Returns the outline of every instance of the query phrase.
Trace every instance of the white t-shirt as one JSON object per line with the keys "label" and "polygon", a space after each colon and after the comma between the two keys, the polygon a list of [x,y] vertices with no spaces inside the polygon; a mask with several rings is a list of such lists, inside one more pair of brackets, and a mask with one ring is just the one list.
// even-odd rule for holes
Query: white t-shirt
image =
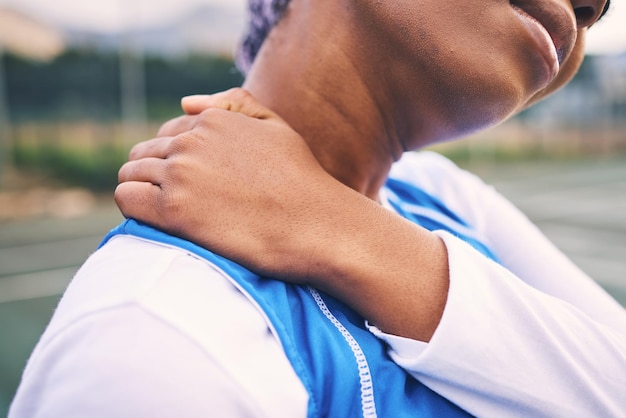
{"label": "white t-shirt", "polygon": [[[262,310],[221,269],[183,250],[129,236],[116,236],[89,258],[73,280],[30,359],[10,412],[9,417],[192,417],[199,416],[258,417],[306,417],[307,394],[283,352],[280,342]],[[490,260],[454,236],[440,231],[449,252],[450,286],[447,304],[439,327],[429,344],[385,334],[372,327],[373,332],[388,343],[391,357],[420,381],[476,416],[620,416],[626,412],[626,311],[554,248],[525,217],[489,186],[435,153],[408,153],[392,169],[392,177],[408,181],[439,199],[480,233],[506,268]]]}

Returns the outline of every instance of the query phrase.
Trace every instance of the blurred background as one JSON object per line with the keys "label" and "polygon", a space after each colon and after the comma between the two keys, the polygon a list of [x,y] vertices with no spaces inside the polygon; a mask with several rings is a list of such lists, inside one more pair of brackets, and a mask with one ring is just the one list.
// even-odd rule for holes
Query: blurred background
{"label": "blurred background", "polygon": [[[180,114],[179,99],[188,94],[217,92],[242,83],[242,78],[233,65],[232,55],[245,22],[244,0],[114,0],[87,2],[72,0],[0,0],[0,415],[5,415],[27,358],[48,321],[63,290],[82,261],[94,250],[105,232],[122,220],[111,199],[119,168],[132,144],[153,136],[162,122]],[[497,127],[463,141],[440,145],[436,149],[491,182],[530,216],[559,247],[621,302],[626,305],[626,24],[626,3],[614,2],[607,16],[590,30],[586,60],[575,80],[553,97]]]}

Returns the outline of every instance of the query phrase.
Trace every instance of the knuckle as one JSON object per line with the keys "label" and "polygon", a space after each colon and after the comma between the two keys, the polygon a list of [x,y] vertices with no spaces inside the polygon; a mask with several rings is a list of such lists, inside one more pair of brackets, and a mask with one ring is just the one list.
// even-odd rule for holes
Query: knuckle
{"label": "knuckle", "polygon": [[228,96],[233,100],[248,100],[246,99],[252,98],[251,97],[250,93],[246,90],[240,87],[236,87],[229,90],[228,91]]}
{"label": "knuckle", "polygon": [[[197,140],[201,140],[203,135],[208,135],[208,131],[220,126],[229,113],[227,109],[213,107],[205,110],[200,114],[197,122],[193,129],[184,134],[188,137],[194,138]],[[202,132],[201,135],[198,131]]]}
{"label": "knuckle", "polygon": [[209,107],[201,112],[200,117],[198,123],[202,124],[207,122],[207,118],[209,120],[216,115],[220,114],[226,110],[220,107]]}
{"label": "knuckle", "polygon": [[137,199],[142,196],[136,192],[138,191],[125,183],[121,183],[115,188],[113,198],[120,211],[126,218],[133,217],[139,213],[137,209],[145,208],[146,204],[141,204]]}
{"label": "knuckle", "polygon": [[122,165],[118,172],[118,182],[121,183],[132,181],[137,179],[137,174],[144,160],[136,160],[134,161],[129,161]]}
{"label": "knuckle", "polygon": [[181,170],[182,166],[181,159],[172,157],[174,158],[169,158],[165,160],[164,165],[164,171],[168,180],[174,178],[174,179],[178,176],[178,172]]}
{"label": "knuckle", "polygon": [[118,183],[120,183],[124,182],[127,177],[127,173],[128,167],[127,167],[129,163],[125,163],[119,168],[118,173]]}
{"label": "knuckle", "polygon": [[195,116],[191,115],[181,115],[166,122],[160,127],[156,135],[160,137],[167,136],[173,136],[187,130],[189,126],[193,124]]}
{"label": "knuckle", "polygon": [[169,132],[173,129],[171,129],[172,126],[178,118],[177,119],[173,119],[166,122],[161,125],[157,132],[157,136],[166,136],[168,132]]}
{"label": "knuckle", "polygon": [[180,155],[166,159],[162,170],[163,174],[162,186],[167,188],[167,193],[175,193],[182,192],[188,188],[191,180],[191,172],[193,172],[192,164],[189,162],[189,158]]}
{"label": "knuckle", "polygon": [[128,155],[128,159],[132,161],[133,160],[137,160],[142,155],[142,151],[145,145],[142,141],[141,143],[135,144],[130,150]]}
{"label": "knuckle", "polygon": [[241,110],[254,104],[254,100],[251,95],[248,91],[242,88],[234,88],[229,91],[230,110],[239,112]]}
{"label": "knuckle", "polygon": [[126,215],[125,210],[126,205],[128,196],[129,196],[126,192],[126,185],[123,183],[117,185],[114,191],[114,199],[117,205],[120,209],[124,215]]}
{"label": "knuckle", "polygon": [[166,228],[173,232],[180,232],[184,226],[181,220],[185,218],[185,213],[186,207],[181,191],[176,188],[165,188],[160,191],[156,204],[156,212],[161,220],[166,223]]}
{"label": "knuckle", "polygon": [[115,189],[114,192],[114,200],[119,208],[124,214],[124,210],[123,206],[125,201],[124,200],[124,189],[125,185],[123,184],[118,184]]}
{"label": "knuckle", "polygon": [[[169,150],[168,155],[174,155],[183,154],[190,151],[193,148],[195,135],[190,132],[187,132],[177,135],[169,142],[168,149]],[[168,158],[168,165],[178,160],[174,159]]]}

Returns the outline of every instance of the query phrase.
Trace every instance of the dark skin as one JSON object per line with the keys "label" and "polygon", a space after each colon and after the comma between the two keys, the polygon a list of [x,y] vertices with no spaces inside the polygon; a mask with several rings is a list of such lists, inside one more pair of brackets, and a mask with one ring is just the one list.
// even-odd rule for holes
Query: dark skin
{"label": "dark skin", "polygon": [[136,145],[120,172],[115,198],[125,216],[136,218],[196,242],[259,273],[287,281],[315,286],[342,300],[385,332],[429,342],[444,311],[449,283],[446,245],[435,235],[386,210],[375,201],[393,163],[404,151],[463,136],[497,123],[559,89],[573,77],[583,60],[585,30],[597,20],[605,6],[604,0],[549,0],[538,13],[534,2],[518,5],[538,15],[534,19],[557,21],[558,48],[547,41],[547,34],[525,18],[507,1],[496,0],[397,2],[314,0],[293,0],[287,13],[264,44],[243,88],[212,96],[195,96],[182,101],[186,115],[165,124],[155,139]]}

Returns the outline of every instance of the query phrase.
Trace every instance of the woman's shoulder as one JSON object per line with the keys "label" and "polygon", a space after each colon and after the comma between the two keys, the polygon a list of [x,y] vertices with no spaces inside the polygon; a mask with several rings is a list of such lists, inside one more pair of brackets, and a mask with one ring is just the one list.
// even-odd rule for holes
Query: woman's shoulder
{"label": "woman's shoulder", "polygon": [[451,160],[442,154],[438,152],[430,150],[422,150],[418,151],[413,151],[405,152],[395,165],[407,165],[417,163],[428,164],[443,167],[454,167],[458,169],[458,166]]}
{"label": "woman's shoulder", "polygon": [[460,167],[443,155],[432,151],[406,152],[400,160],[394,164],[390,173],[390,178],[408,183],[441,201],[444,205],[475,227],[481,228],[484,223],[485,205],[490,205],[496,193],[493,188],[474,174]]}
{"label": "woman's shoulder", "polygon": [[493,188],[486,184],[476,175],[460,167],[446,157],[436,152],[430,151],[421,151],[417,152],[407,152],[391,167],[390,178],[406,182],[440,198],[452,195],[464,194],[468,192],[474,193],[482,188],[491,189]]}
{"label": "woman's shoulder", "polygon": [[[94,386],[108,388],[76,408],[89,416],[126,415],[134,403],[144,409],[139,415],[159,415],[158,404],[136,399],[148,393],[158,395],[160,404],[180,408],[180,399],[192,398],[193,402],[182,402],[188,415],[197,415],[198,407],[208,410],[228,407],[246,411],[261,410],[268,416],[301,416],[306,407],[306,393],[284,354],[278,340],[270,330],[266,318],[244,293],[215,265],[180,248],[128,235],[117,235],[95,252],[83,265],[71,282],[29,361],[16,404],[16,417],[35,397],[39,400],[35,408],[39,410],[52,403],[64,407],[73,405],[55,387],[80,384],[85,391]],[[91,400],[107,406],[94,415]],[[272,379],[274,389],[267,391],[267,379]],[[283,393],[290,393],[289,406],[285,404]],[[45,385],[38,384],[42,376],[46,376]],[[207,392],[196,388],[214,388]],[[248,364],[256,364],[251,371]],[[181,384],[188,388],[181,391]]]}

